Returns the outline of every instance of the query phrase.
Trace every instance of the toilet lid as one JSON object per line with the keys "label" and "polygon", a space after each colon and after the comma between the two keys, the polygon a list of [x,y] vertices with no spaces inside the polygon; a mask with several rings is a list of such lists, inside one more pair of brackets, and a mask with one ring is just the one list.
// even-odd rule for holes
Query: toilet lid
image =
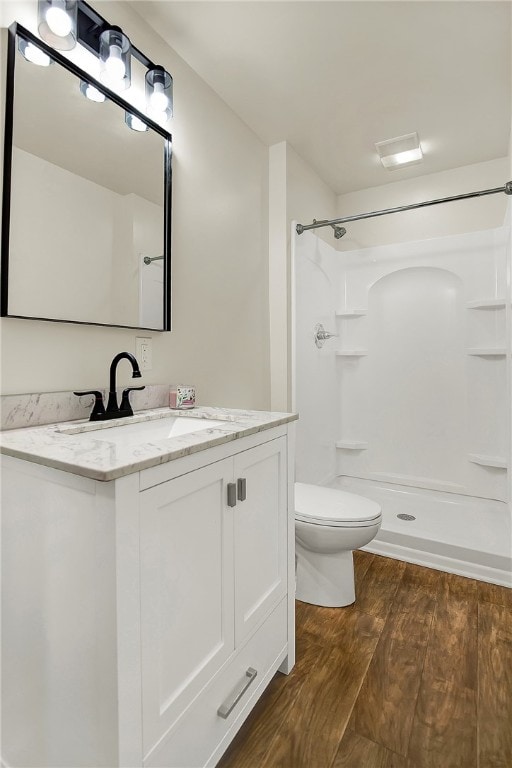
{"label": "toilet lid", "polygon": [[295,519],[306,522],[334,526],[370,524],[381,519],[381,506],[374,501],[352,493],[331,488],[301,483],[295,483]]}

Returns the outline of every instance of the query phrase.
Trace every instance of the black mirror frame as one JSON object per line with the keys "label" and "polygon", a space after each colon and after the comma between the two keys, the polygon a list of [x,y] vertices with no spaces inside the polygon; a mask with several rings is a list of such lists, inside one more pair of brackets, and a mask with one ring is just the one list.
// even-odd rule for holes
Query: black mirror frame
{"label": "black mirror frame", "polygon": [[[18,23],[14,23],[8,30],[6,81],[3,186],[2,209],[1,254],[0,272],[1,276],[0,297],[0,316],[17,318],[109,327],[127,328],[157,332],[171,331],[171,213],[172,191],[172,135],[158,124],[96,80],[42,41]],[[164,248],[164,266],[163,329],[158,329],[88,321],[67,320],[52,318],[10,314],[8,310],[9,245],[10,229],[11,187],[15,74],[16,43],[18,37],[34,44],[54,61],[62,66],[79,79],[88,82],[123,110],[129,112],[144,122],[164,139]]]}

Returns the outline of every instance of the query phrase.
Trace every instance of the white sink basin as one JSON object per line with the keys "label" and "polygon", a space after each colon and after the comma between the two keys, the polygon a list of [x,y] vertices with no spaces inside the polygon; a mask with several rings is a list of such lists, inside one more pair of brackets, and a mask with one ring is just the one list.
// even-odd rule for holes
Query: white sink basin
{"label": "white sink basin", "polygon": [[81,433],[91,439],[127,446],[142,445],[212,428],[227,425],[225,421],[201,418],[181,416],[171,416],[167,417],[134,423],[128,423],[117,426],[107,427],[103,426]]}

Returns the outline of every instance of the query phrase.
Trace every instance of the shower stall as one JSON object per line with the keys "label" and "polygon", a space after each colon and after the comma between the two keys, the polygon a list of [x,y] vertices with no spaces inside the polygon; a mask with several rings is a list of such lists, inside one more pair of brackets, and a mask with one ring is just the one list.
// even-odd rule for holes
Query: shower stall
{"label": "shower stall", "polygon": [[510,314],[511,202],[504,226],[494,229],[342,252],[310,231],[294,227],[292,238],[294,407],[300,415],[297,437],[296,480],[335,487],[376,500],[383,508],[383,525],[376,539],[367,547],[369,551],[512,587],[512,540],[510,502],[511,318]]}

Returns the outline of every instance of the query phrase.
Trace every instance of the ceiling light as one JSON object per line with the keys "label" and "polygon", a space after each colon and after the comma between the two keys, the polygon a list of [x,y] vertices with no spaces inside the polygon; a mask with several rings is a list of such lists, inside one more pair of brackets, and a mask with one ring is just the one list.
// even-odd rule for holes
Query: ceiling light
{"label": "ceiling light", "polygon": [[58,50],[70,50],[75,47],[77,40],[77,13],[78,7],[77,0],[38,0],[38,30],[42,39]]}
{"label": "ceiling light", "polygon": [[381,142],[374,143],[383,166],[390,170],[422,162],[423,156],[418,134],[415,132],[406,135]]}

